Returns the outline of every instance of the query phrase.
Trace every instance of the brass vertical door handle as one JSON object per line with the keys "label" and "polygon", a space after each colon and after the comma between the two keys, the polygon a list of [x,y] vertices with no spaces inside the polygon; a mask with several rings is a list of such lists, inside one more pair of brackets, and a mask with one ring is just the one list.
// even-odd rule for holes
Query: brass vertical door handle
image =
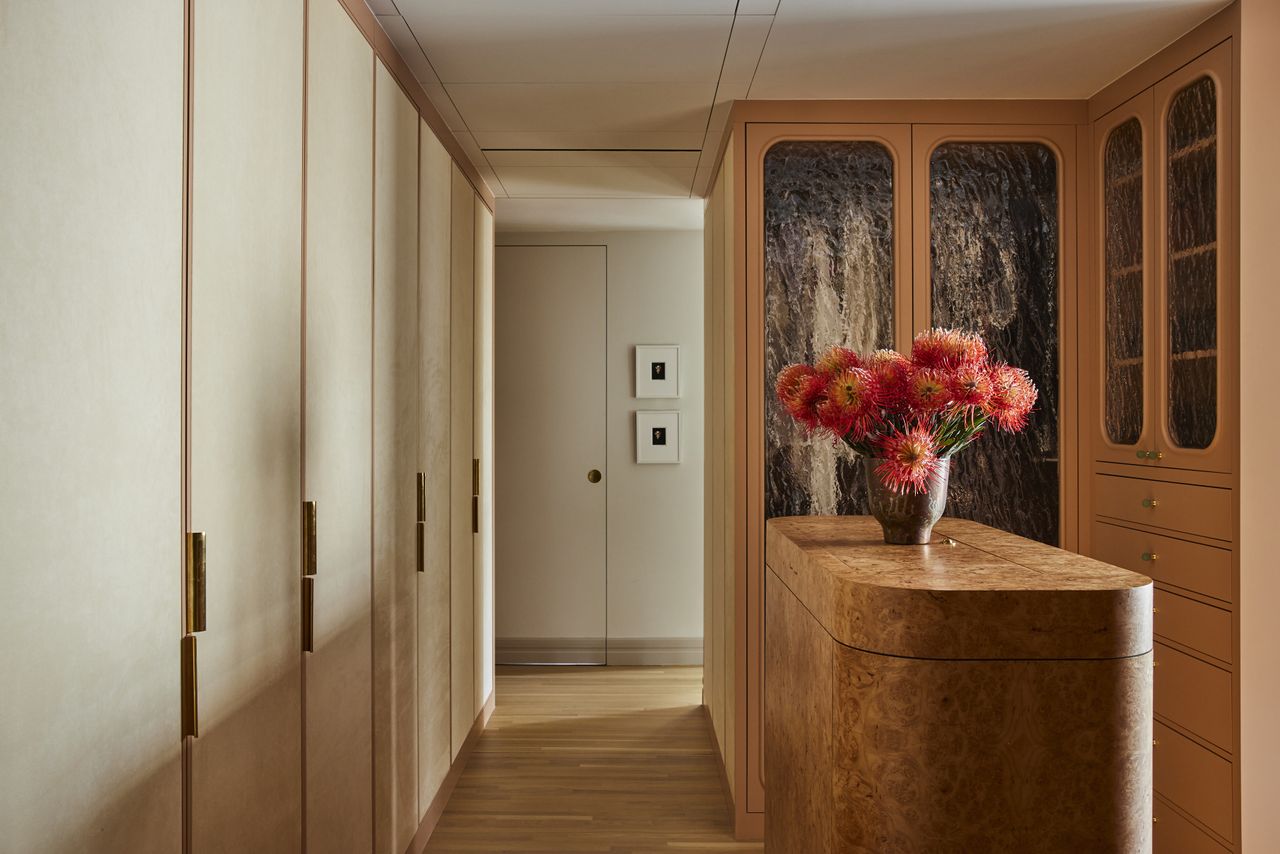
{"label": "brass vertical door handle", "polygon": [[204,532],[192,532],[187,535],[186,590],[185,628],[187,633],[195,633],[205,631],[207,623],[206,588],[206,536]]}
{"label": "brass vertical door handle", "polygon": [[416,568],[419,573],[425,572],[425,538],[426,522],[421,520],[416,523]]}
{"label": "brass vertical door handle", "polygon": [[317,568],[317,507],[315,501],[304,501],[303,506],[303,576],[316,576]]}
{"label": "brass vertical door handle", "polygon": [[199,737],[197,670],[197,639],[195,635],[187,634],[182,638],[180,655],[181,661],[180,669],[181,687],[181,721],[182,737]]}
{"label": "brass vertical door handle", "polygon": [[315,597],[314,592],[315,576],[307,576],[302,579],[302,644],[304,652],[309,653],[314,652],[314,613]]}
{"label": "brass vertical door handle", "polygon": [[424,472],[419,472],[416,479],[417,483],[417,499],[416,503],[417,511],[416,520],[421,523],[426,521],[426,498],[425,494],[426,486],[426,476]]}

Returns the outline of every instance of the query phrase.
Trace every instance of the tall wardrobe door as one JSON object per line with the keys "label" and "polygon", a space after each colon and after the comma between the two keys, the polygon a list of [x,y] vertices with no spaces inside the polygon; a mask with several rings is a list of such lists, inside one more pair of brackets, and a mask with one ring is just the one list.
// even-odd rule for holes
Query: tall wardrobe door
{"label": "tall wardrobe door", "polygon": [[0,686],[0,847],[13,852],[103,851],[168,854],[181,848],[181,796],[179,647],[181,634],[181,434],[183,9],[179,2],[140,0],[131,4],[0,3],[0,171],[0,471],[0,603]]}
{"label": "tall wardrobe door", "polygon": [[338,0],[310,0],[307,133],[305,424],[305,496],[317,503],[317,574],[308,581],[314,596],[313,652],[305,660],[306,831],[308,852],[345,854],[370,848],[372,839],[371,650],[372,231],[373,54]]}
{"label": "tall wardrobe door", "polygon": [[467,736],[476,717],[475,685],[473,484],[474,312],[474,190],[455,164],[452,168],[451,263],[451,459],[451,645],[452,755],[456,756]]}
{"label": "tall wardrobe door", "polygon": [[495,542],[494,515],[494,487],[495,467],[494,376],[495,364],[494,215],[478,197],[473,197],[475,213],[475,285],[474,398],[476,406],[473,439],[479,464],[477,491],[477,533],[475,541],[475,623],[474,632],[475,654],[475,676],[474,693],[477,713],[493,691],[495,612],[494,570]]}
{"label": "tall wardrobe door", "polygon": [[451,722],[451,600],[450,523],[451,416],[450,405],[451,240],[452,163],[446,150],[425,123],[420,125],[418,322],[419,334],[419,418],[418,471],[424,475],[424,535],[422,569],[418,583],[418,688],[419,816],[424,816],[449,770],[452,757]]}
{"label": "tall wardrobe door", "polygon": [[418,370],[418,138],[420,120],[415,107],[380,61],[376,73],[374,284],[374,517],[374,652],[375,852],[404,853],[418,825],[417,674],[417,458],[419,437]]}
{"label": "tall wardrobe door", "polygon": [[301,849],[301,691],[299,569],[301,394],[300,390],[303,7],[301,0],[264,4],[251,0],[197,0],[193,17],[193,111],[189,336],[190,526],[207,536],[207,629],[198,635],[200,735],[191,745],[191,825],[193,852],[266,850],[288,852]]}
{"label": "tall wardrobe door", "polygon": [[1074,198],[1062,190],[1075,184],[1065,171],[1074,161],[1074,130],[1051,128],[1003,129],[995,135],[985,128],[932,128],[929,136],[916,138],[916,174],[929,176],[916,185],[917,259],[917,326],[955,327],[982,333],[996,357],[1028,370],[1041,393],[1029,427],[1018,435],[992,431],[953,460],[947,512],[1053,545],[1065,541],[1061,522],[1063,472],[1075,472],[1059,423],[1074,423],[1074,413],[1063,413],[1060,398],[1064,364],[1074,365],[1074,354],[1062,353],[1063,323],[1063,304],[1073,304],[1073,269],[1066,266],[1074,254]]}
{"label": "tall wardrobe door", "polygon": [[[907,292],[910,225],[904,211],[906,177],[898,165],[909,157],[909,128],[891,126],[874,129],[843,128],[831,132],[846,138],[810,138],[815,132],[800,128],[766,126],[748,137],[749,149],[762,151],[763,229],[764,369],[767,387],[788,363],[813,362],[834,344],[865,352],[895,346],[908,328],[909,300],[899,297]],[[794,515],[866,512],[864,480],[854,452],[797,426],[770,392],[764,399],[766,517]]]}

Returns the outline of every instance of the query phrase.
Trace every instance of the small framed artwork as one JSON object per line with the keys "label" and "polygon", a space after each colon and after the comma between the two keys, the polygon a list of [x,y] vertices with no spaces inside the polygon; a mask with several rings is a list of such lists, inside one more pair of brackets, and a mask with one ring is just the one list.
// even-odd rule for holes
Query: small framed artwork
{"label": "small framed artwork", "polygon": [[637,345],[635,349],[636,363],[636,399],[674,399],[680,397],[679,347],[674,345]]}
{"label": "small framed artwork", "polygon": [[676,411],[636,411],[636,428],[637,464],[675,464],[680,462],[680,413]]}

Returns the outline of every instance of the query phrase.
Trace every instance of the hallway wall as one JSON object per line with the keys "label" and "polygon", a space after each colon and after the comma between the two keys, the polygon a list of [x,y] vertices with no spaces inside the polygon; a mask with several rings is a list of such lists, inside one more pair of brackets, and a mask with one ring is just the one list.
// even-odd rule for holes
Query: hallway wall
{"label": "hallway wall", "polygon": [[[0,208],[0,543],[0,646],[0,850],[31,852],[375,851],[381,854],[420,850],[493,707],[492,600],[492,197],[361,0],[190,0],[185,4],[145,2],[107,10],[72,2],[0,3],[0,180],[5,202]],[[304,502],[315,502],[313,538],[304,529]],[[204,572],[191,533],[207,538]],[[472,459],[482,464],[478,495],[472,480]]]}
{"label": "hallway wall", "polygon": [[[607,370],[606,391],[607,491],[607,659],[610,664],[697,664],[702,662],[703,605],[702,580],[703,552],[703,248],[700,230],[559,233],[515,232],[498,234],[499,245],[604,245],[607,249]],[[634,347],[638,344],[676,344],[680,346],[681,396],[677,401],[634,398]],[[636,464],[634,412],[642,409],[681,411],[682,461],[677,465],[640,465]]]}

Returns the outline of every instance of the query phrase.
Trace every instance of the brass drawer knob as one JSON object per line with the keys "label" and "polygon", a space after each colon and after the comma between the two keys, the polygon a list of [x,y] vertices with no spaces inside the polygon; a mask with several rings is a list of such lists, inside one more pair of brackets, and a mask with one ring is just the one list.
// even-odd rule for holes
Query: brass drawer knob
{"label": "brass drawer knob", "polygon": [[1135,453],[1138,459],[1153,460],[1158,461],[1163,459],[1163,452],[1157,451],[1149,451],[1139,450]]}
{"label": "brass drawer knob", "polygon": [[1145,562],[1155,562],[1159,559],[1159,555],[1153,552],[1145,552],[1141,554],[1141,559]]}
{"label": "brass drawer knob", "polygon": [[1155,498],[1151,498],[1149,499],[1144,499],[1142,502],[1142,506],[1145,508],[1156,509],[1159,505],[1159,500]]}

